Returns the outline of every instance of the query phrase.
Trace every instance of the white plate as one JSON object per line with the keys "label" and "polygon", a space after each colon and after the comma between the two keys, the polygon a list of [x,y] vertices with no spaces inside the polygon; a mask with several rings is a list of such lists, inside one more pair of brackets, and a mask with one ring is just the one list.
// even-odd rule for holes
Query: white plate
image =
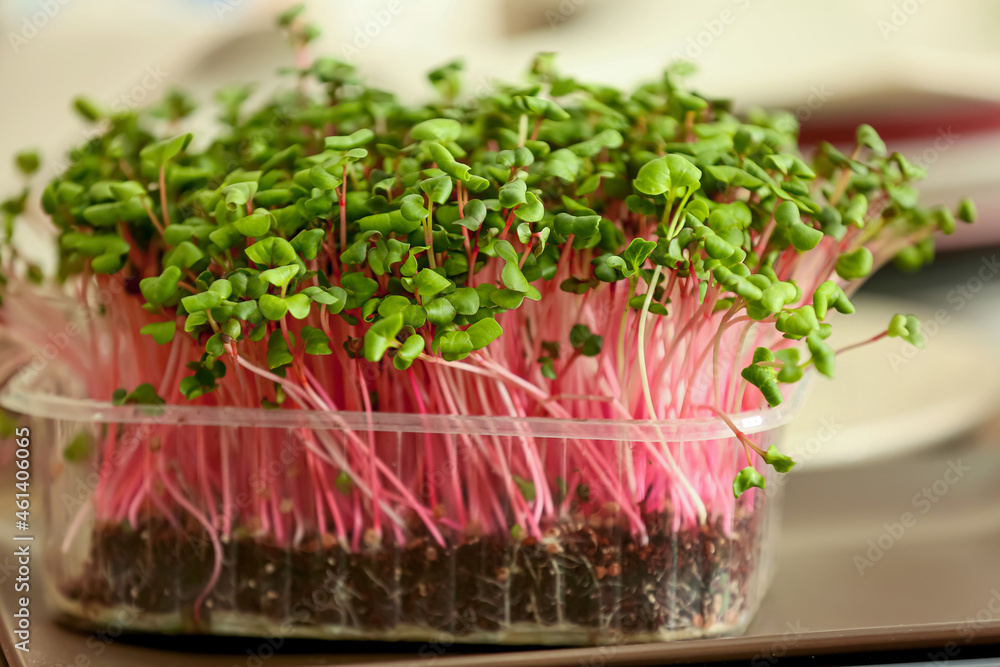
{"label": "white plate", "polygon": [[784,445],[799,463],[797,469],[812,470],[843,467],[897,455],[937,444],[983,422],[1000,410],[1000,354],[983,333],[943,304],[940,309],[882,297],[860,296],[853,299],[858,312],[837,318],[830,341],[835,350],[883,331],[894,313],[915,314],[921,319],[928,345],[920,352],[898,339],[885,339],[839,356],[834,380],[816,376],[800,416],[789,427]]}

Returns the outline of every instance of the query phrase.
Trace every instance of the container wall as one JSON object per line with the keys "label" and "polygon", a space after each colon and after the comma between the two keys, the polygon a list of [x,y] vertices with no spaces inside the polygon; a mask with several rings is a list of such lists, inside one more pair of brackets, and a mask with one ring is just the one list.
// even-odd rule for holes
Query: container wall
{"label": "container wall", "polygon": [[[458,641],[578,644],[690,637],[740,632],[764,594],[773,547],[775,495],[752,490],[736,501],[731,480],[747,460],[735,438],[672,443],[465,433],[423,433],[417,417],[412,431],[371,431],[293,427],[275,428],[180,424],[154,412],[138,424],[34,419],[33,433],[48,479],[47,585],[61,612],[81,625],[99,624],[128,609],[130,630],[429,640],[450,632]],[[773,431],[750,436],[766,449],[779,434]]]}

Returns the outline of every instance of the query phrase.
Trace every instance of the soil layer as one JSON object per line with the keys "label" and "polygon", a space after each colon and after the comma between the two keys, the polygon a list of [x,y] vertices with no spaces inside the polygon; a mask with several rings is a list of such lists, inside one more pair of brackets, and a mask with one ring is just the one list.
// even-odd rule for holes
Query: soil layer
{"label": "soil layer", "polygon": [[548,529],[543,539],[488,536],[468,538],[456,547],[442,548],[427,537],[415,537],[404,545],[393,544],[351,553],[332,540],[306,539],[294,550],[245,535],[224,541],[218,581],[198,608],[196,604],[215,568],[215,553],[207,534],[198,525],[179,526],[154,518],[135,530],[119,525],[101,525],[94,534],[85,574],[61,586],[61,594],[86,611],[128,606],[142,614],[180,614],[181,624],[171,632],[213,632],[212,615],[230,612],[258,617],[278,626],[333,626],[376,639],[391,635],[394,628],[426,627],[429,640],[445,631],[456,637],[501,632],[510,627],[538,626],[538,630],[572,627],[593,633],[594,639],[735,625],[743,612],[755,606],[764,584],[756,570],[761,557],[763,511],[738,516],[728,536],[718,521],[674,533],[669,513],[645,515],[649,539],[644,545],[611,518],[580,516]]}

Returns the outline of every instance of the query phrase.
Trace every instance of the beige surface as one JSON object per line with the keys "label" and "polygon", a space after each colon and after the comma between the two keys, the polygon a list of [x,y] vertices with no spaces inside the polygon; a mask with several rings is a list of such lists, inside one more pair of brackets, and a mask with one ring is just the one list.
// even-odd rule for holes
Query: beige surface
{"label": "beige surface", "polygon": [[1000,353],[993,339],[978,329],[974,320],[954,311],[954,304],[942,302],[940,309],[884,297],[860,296],[853,299],[858,312],[849,316],[837,317],[830,343],[836,349],[865,340],[884,330],[895,313],[916,314],[924,324],[927,347],[920,351],[898,339],[885,339],[838,356],[834,380],[816,376],[800,417],[788,427],[787,448],[799,464],[795,474],[820,469],[855,465],[902,454],[940,443],[990,419],[1000,401],[1000,374],[982,372],[984,368],[1000,368]]}
{"label": "beige surface", "polygon": [[[573,73],[623,85],[656,75],[666,62],[693,55],[700,71],[694,82],[707,93],[732,97],[742,105],[781,105],[827,116],[856,108],[912,110],[922,99],[946,97],[1000,100],[1000,43],[995,38],[1000,21],[1000,5],[990,0],[951,0],[945,4],[915,0],[844,0],[835,4],[793,0],[551,0],[531,3],[521,0],[340,0],[313,3],[310,12],[325,32],[316,49],[357,62],[372,81],[412,97],[429,93],[423,74],[432,67],[461,54],[468,60],[470,90],[487,90],[493,77],[517,78],[536,51],[559,51],[563,68]],[[38,145],[51,155],[82,139],[83,126],[69,112],[69,100],[82,91],[105,103],[136,103],[178,84],[206,91],[222,81],[267,79],[276,67],[289,62],[286,49],[269,33],[273,11],[291,3],[283,0],[51,0],[56,10],[26,43],[14,50],[9,34],[22,34],[43,3],[32,0],[11,0],[0,8],[0,86],[5,99],[0,127],[0,156],[6,156],[24,145]],[[1000,162],[995,152],[966,154],[963,142],[936,161],[928,198],[944,197],[958,184],[1000,183]],[[13,172],[8,160],[0,157],[0,185],[11,182]],[[164,74],[148,87],[150,71]]]}

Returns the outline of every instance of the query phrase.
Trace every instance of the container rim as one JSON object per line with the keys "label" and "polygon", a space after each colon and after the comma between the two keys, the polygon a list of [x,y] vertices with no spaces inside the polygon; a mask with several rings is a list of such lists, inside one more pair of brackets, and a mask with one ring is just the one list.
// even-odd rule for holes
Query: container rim
{"label": "container rim", "polygon": [[[274,410],[262,408],[184,405],[144,406],[115,406],[111,402],[61,396],[39,387],[40,379],[51,372],[47,367],[41,373],[25,367],[0,390],[0,408],[34,418],[95,423],[182,424],[186,425],[273,428],[296,428],[488,436],[512,436],[644,442],[676,442],[727,439],[734,436],[730,427],[719,417],[707,417],[652,421],[642,420],[582,419],[464,415],[430,415],[378,412],[370,414],[358,411]],[[731,420],[744,433],[751,434],[783,427],[796,416],[804,402],[813,373],[807,373],[780,405],[730,415]]]}

